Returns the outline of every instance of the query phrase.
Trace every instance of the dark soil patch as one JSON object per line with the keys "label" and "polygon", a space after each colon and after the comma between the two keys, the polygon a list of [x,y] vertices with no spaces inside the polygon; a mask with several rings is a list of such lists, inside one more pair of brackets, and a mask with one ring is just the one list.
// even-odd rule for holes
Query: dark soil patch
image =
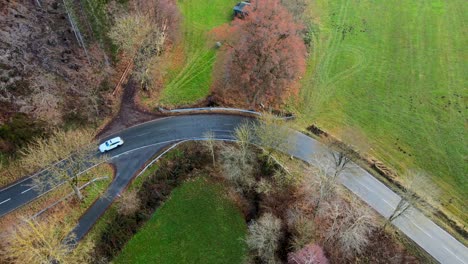
{"label": "dark soil patch", "polygon": [[163,115],[154,113],[147,111],[143,110],[136,105],[135,100],[136,90],[137,92],[136,84],[134,80],[130,79],[124,87],[122,96],[121,105],[120,109],[117,115],[98,133],[97,138],[104,137],[134,125],[145,122],[162,117]]}

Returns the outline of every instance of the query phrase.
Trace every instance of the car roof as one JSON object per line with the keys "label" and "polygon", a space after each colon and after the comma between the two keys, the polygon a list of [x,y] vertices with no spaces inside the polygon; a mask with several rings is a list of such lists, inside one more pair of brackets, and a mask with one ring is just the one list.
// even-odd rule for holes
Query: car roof
{"label": "car roof", "polygon": [[108,142],[112,143],[120,141],[122,141],[120,137],[114,137],[116,138],[109,139]]}

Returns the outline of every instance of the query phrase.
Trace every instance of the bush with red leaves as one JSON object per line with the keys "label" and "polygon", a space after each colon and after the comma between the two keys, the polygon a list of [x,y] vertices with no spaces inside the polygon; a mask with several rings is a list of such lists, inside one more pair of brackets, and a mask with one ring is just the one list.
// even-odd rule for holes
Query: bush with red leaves
{"label": "bush with red leaves", "polygon": [[288,259],[288,264],[328,264],[329,262],[327,258],[325,256],[322,248],[316,244],[308,244],[302,249],[296,252],[290,253],[289,252]]}

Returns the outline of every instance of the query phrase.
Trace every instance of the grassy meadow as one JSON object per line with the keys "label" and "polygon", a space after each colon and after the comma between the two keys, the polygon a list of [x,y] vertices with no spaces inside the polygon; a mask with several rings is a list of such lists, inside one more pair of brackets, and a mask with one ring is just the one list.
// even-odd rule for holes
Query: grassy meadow
{"label": "grassy meadow", "polygon": [[[468,166],[465,161],[468,150],[466,142],[466,100],[468,83],[467,16],[468,7],[463,0],[446,1],[442,0],[388,1],[358,0],[313,0],[309,7],[312,44],[307,73],[302,80],[301,100],[290,104],[291,109],[297,113],[302,126],[315,123],[334,134],[346,138],[345,131],[353,130],[371,145],[370,154],[399,171],[416,168],[425,171],[441,189],[441,202],[446,209],[463,223],[468,223],[468,207],[464,202],[468,196],[468,181],[465,176]],[[208,96],[212,78],[213,64],[216,58],[213,40],[209,40],[207,33],[214,28],[230,21],[233,5],[238,1],[228,0],[193,1],[179,0],[178,4],[183,18],[181,40],[168,57],[170,63],[166,71],[165,86],[160,95],[160,104],[170,106],[193,103]]]}
{"label": "grassy meadow", "polygon": [[299,114],[304,125],[314,123],[337,135],[344,137],[343,132],[351,128],[364,135],[371,146],[370,153],[401,172],[408,168],[418,168],[428,173],[443,191],[441,202],[447,209],[465,223],[468,219],[466,200],[468,196],[466,126],[468,74],[467,60],[468,6],[464,0],[445,1],[441,0],[387,1],[363,0],[317,0],[309,7],[313,17],[311,24],[313,44],[306,75],[302,80],[301,102],[292,104]]}
{"label": "grassy meadow", "polygon": [[247,226],[240,212],[224,194],[224,190],[221,185],[214,183],[203,177],[198,177],[197,179],[187,182],[173,191],[170,197],[156,212],[153,216],[127,244],[120,255],[116,257],[114,263],[175,263],[179,264],[188,263],[243,263],[246,247],[244,237],[247,231]]}
{"label": "grassy meadow", "polygon": [[204,98],[209,94],[212,78],[212,71],[216,56],[215,43],[208,40],[207,33],[214,28],[232,20],[232,7],[239,1],[233,0],[210,0],[206,1],[196,0],[178,0],[177,2],[183,18],[181,29],[182,33],[181,42],[174,50],[169,59],[173,63],[168,68],[165,82],[165,86],[161,94],[160,103],[164,105],[176,105],[192,103]]}

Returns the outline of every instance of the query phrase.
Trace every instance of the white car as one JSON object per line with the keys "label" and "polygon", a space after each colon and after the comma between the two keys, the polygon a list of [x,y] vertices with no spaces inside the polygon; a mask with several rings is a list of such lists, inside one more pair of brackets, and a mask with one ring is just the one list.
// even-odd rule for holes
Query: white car
{"label": "white car", "polygon": [[110,139],[99,145],[99,149],[101,153],[103,153],[107,151],[111,150],[119,146],[123,145],[124,141],[119,137],[115,137],[115,138]]}

